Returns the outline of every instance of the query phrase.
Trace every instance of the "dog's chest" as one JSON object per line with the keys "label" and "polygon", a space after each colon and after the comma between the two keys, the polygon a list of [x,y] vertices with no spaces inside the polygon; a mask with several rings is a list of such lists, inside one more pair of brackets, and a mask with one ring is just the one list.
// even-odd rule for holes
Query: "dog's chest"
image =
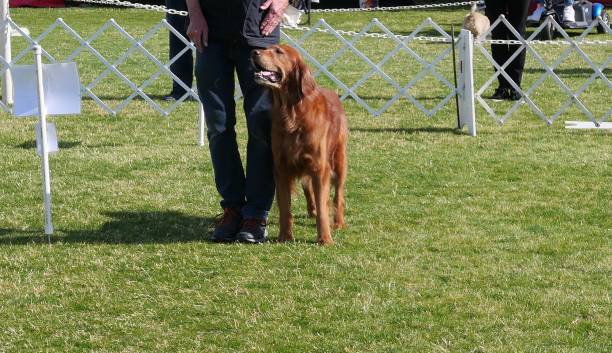
{"label": "dog's chest", "polygon": [[311,146],[310,140],[308,136],[299,130],[289,133],[285,132],[277,132],[272,134],[273,155],[275,159],[275,163],[289,172],[296,174],[302,174],[309,170],[313,169],[313,164],[314,146]]}

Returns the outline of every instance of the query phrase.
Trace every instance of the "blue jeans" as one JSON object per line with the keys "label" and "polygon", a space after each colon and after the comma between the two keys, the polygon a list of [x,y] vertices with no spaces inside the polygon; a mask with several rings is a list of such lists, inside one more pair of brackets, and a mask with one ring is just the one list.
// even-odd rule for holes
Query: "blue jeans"
{"label": "blue jeans", "polygon": [[[275,186],[273,176],[273,165],[270,141],[270,118],[271,100],[268,90],[254,81],[254,71],[250,58],[250,53],[253,48],[240,41],[222,41],[210,39],[203,52],[197,52],[195,69],[198,92],[204,108],[209,146],[215,177],[216,187],[222,198],[221,207],[231,207],[240,209],[244,218],[266,219],[274,198]],[[235,126],[236,122],[236,106],[234,98],[234,72],[236,72],[243,95],[243,106],[246,118],[248,134],[246,165],[246,175],[243,168],[236,140]]]}

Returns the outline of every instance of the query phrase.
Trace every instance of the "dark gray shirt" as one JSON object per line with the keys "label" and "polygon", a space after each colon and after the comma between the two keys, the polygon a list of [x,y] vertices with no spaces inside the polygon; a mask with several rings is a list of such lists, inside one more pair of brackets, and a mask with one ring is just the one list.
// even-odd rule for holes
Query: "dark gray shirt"
{"label": "dark gray shirt", "polygon": [[260,24],[268,11],[259,9],[264,0],[200,0],[202,11],[208,25],[209,33],[209,38],[220,40],[241,40],[253,47],[267,47],[271,45],[278,44],[280,39],[280,29],[278,26],[269,36],[262,36],[260,29]]}

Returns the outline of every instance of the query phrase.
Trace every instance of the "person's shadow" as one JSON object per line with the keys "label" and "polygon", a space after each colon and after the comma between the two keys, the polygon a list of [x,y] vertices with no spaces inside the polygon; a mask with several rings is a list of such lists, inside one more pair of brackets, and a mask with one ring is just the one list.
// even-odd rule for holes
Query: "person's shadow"
{"label": "person's shadow", "polygon": [[[104,215],[111,218],[98,229],[72,231],[59,229],[51,238],[51,242],[76,243],[112,243],[135,244],[158,243],[193,242],[207,241],[208,235],[215,222],[215,217],[203,217],[188,215],[174,211],[119,211],[103,213]],[[47,237],[40,232],[15,230],[0,228],[0,245],[14,245],[36,243],[47,243]]]}

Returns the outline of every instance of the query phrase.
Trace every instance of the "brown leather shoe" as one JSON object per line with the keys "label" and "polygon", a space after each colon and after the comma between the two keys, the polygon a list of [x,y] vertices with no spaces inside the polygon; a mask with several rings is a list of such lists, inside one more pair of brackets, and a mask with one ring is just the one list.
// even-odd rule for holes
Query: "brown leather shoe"
{"label": "brown leather shoe", "polygon": [[231,242],[236,241],[236,236],[241,227],[242,221],[242,217],[240,213],[237,209],[233,208],[224,208],[224,212],[221,216],[216,225],[209,239],[214,242]]}

